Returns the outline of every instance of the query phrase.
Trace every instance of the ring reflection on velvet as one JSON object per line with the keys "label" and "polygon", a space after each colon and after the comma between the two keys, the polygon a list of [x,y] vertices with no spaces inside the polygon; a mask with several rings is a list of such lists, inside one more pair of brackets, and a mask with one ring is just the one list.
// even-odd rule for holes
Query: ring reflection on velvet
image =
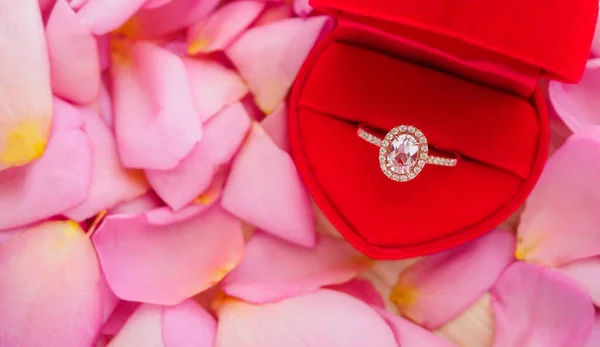
{"label": "ring reflection on velvet", "polygon": [[406,125],[402,125],[392,129],[383,139],[376,136],[370,133],[363,127],[359,127],[357,133],[359,137],[372,144],[380,147],[379,158],[380,168],[389,179],[399,182],[407,182],[412,180],[418,176],[427,164],[450,167],[456,166],[459,160],[455,158],[447,158],[428,155],[429,149],[427,139],[422,131],[413,126]]}

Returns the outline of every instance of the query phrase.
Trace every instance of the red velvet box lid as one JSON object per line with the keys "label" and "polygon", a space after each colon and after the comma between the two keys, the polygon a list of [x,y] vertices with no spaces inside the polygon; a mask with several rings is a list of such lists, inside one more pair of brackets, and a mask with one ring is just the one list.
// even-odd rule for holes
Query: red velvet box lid
{"label": "red velvet box lid", "polygon": [[471,0],[422,0],[414,1],[392,0],[312,0],[311,4],[317,8],[335,15],[339,11],[347,13],[405,25],[463,41],[472,45],[514,58],[530,65],[541,68],[543,76],[573,83],[581,78],[589,52],[598,13],[598,0],[513,0],[493,1]]}
{"label": "red velvet box lid", "polygon": [[[499,2],[475,0],[313,0],[311,5],[336,17],[337,25],[311,52],[300,72],[291,96],[289,118],[292,153],[301,175],[319,207],[347,240],[364,253],[374,258],[393,259],[425,255],[464,243],[496,227],[520,207],[539,178],[547,156],[548,142],[548,113],[536,80],[541,76],[574,82],[580,79],[589,53],[598,9],[598,0],[507,0]],[[427,165],[415,180],[407,183],[392,182],[379,169],[377,148],[356,136],[358,125],[365,125],[383,135],[392,128],[402,124],[415,125],[425,133],[432,148],[443,153],[458,153],[462,160],[455,169]]]}

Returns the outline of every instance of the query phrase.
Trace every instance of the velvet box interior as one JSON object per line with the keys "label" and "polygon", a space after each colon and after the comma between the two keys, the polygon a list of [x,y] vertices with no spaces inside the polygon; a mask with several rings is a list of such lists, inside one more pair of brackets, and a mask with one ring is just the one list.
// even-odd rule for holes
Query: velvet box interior
{"label": "velvet box interior", "polygon": [[[394,259],[424,255],[459,245],[493,229],[521,206],[539,178],[547,156],[548,144],[548,114],[538,84],[539,77],[574,83],[580,79],[588,56],[598,11],[598,0],[516,0],[494,1],[468,0],[314,0],[311,5],[336,18],[336,26],[313,50],[302,68],[294,88],[290,104],[290,139],[294,158],[301,174],[316,202],[345,238],[366,255],[382,259]],[[359,125],[375,129],[382,137],[391,129],[401,124],[414,125],[426,134],[431,151],[456,154],[461,159],[455,168],[427,165],[413,181],[400,183],[388,179],[379,168],[379,149],[356,136]]]}

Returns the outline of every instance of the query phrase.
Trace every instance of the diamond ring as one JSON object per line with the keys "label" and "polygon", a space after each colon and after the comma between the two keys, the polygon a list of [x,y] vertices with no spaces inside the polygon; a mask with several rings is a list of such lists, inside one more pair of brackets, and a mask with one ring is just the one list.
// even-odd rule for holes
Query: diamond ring
{"label": "diamond ring", "polygon": [[359,127],[357,133],[359,137],[372,144],[380,147],[379,158],[380,166],[385,175],[392,180],[399,182],[404,182],[411,181],[420,174],[426,164],[453,167],[457,165],[459,159],[433,156],[429,156],[429,148],[427,140],[422,131],[413,126],[405,125],[401,125],[388,132],[384,139],[382,139],[370,133],[362,127]]}

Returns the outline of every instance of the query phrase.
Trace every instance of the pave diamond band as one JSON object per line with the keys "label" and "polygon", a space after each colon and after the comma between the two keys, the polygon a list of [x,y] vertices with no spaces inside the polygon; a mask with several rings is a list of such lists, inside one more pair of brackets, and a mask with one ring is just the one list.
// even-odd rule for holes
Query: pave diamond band
{"label": "pave diamond band", "polygon": [[433,156],[429,156],[429,148],[427,140],[422,131],[413,126],[406,125],[402,125],[392,129],[383,139],[370,133],[360,126],[357,132],[358,136],[368,142],[380,148],[379,157],[380,167],[386,176],[392,180],[399,182],[406,182],[414,179],[423,169],[426,164],[450,167],[457,166],[458,160],[454,158],[448,158]]}

